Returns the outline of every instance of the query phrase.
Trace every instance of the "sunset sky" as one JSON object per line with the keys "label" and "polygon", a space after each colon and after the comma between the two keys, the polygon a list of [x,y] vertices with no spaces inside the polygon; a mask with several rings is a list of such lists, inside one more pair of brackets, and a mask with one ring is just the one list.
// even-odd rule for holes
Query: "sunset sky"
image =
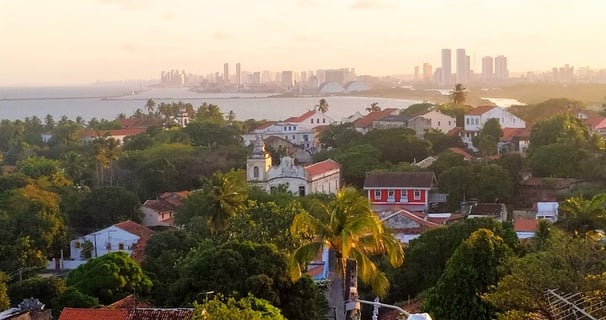
{"label": "sunset sky", "polygon": [[481,72],[481,57],[501,55],[508,56],[510,72],[547,70],[566,64],[606,69],[606,1],[600,0],[425,0],[421,1],[403,0],[168,0],[0,0],[0,85],[55,85],[91,83],[96,80],[158,79],[161,70],[182,69],[199,75],[222,71],[223,63],[242,63],[242,70],[253,71],[310,70],[346,67],[355,67],[358,74],[412,74],[414,66],[427,62],[439,68],[441,48],[466,48],[471,58],[471,68]]}

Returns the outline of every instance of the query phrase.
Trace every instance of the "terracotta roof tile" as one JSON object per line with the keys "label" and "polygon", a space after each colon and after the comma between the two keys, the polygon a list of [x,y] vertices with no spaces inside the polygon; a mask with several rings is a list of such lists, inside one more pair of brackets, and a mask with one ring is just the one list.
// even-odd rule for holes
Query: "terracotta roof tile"
{"label": "terracotta roof tile", "polygon": [[107,306],[106,308],[111,309],[124,309],[145,308],[149,308],[153,307],[153,306],[146,302],[137,298],[134,294],[130,294],[130,295]]}
{"label": "terracotta roof tile", "polygon": [[128,314],[128,310],[124,309],[94,309],[72,308],[64,308],[59,316],[59,320],[126,320]]}
{"label": "terracotta roof tile", "polygon": [[316,113],[316,111],[312,110],[310,110],[297,117],[290,117],[283,121],[288,122],[295,122],[297,123],[302,122],[308,118]]}
{"label": "terracotta roof tile", "polygon": [[82,137],[94,137],[92,138],[104,136],[106,135],[110,137],[117,136],[134,136],[139,134],[145,132],[145,128],[125,128],[127,129],[107,130],[99,130],[83,129],[78,133]]}
{"label": "terracotta roof tile", "polygon": [[515,137],[527,139],[530,137],[530,132],[528,129],[524,128],[503,128],[503,135],[500,139],[500,140],[505,141],[509,141],[513,139]]}
{"label": "terracotta roof tile", "polygon": [[387,108],[380,111],[375,111],[371,112],[363,117],[358,119],[353,122],[355,127],[360,128],[366,128],[371,126],[373,122],[374,121],[382,119],[390,115],[399,110],[396,108]]}
{"label": "terracotta roof tile", "polygon": [[365,178],[364,185],[364,189],[381,187],[386,188],[399,188],[403,187],[418,188],[432,188],[435,180],[435,176],[433,172],[367,172]]}
{"label": "terracotta roof tile", "polygon": [[191,319],[193,313],[193,309],[130,309],[125,320],[187,320]]}
{"label": "terracotta roof tile", "polygon": [[145,118],[141,119],[131,118],[129,119],[118,119],[117,121],[122,127],[123,128],[142,128],[144,129],[155,126],[162,126],[162,119],[153,119]]}
{"label": "terracotta roof tile", "polygon": [[500,203],[478,203],[472,207],[470,211],[470,215],[496,216],[500,216],[503,213],[504,205]]}
{"label": "terracotta roof tile", "polygon": [[155,232],[148,228],[131,220],[128,220],[114,225],[115,226],[132,234],[139,236],[139,240],[136,245],[134,245],[133,251],[131,255],[133,259],[140,263],[143,260],[146,243],[151,237]]}
{"label": "terracotta roof tile", "polygon": [[308,176],[311,177],[330,171],[340,169],[340,164],[335,161],[331,159],[329,159],[319,162],[306,166],[305,165],[305,170]]}
{"label": "terracotta roof tile", "polygon": [[535,232],[537,228],[538,222],[539,221],[535,219],[523,218],[519,218],[514,220],[514,231],[519,232]]}
{"label": "terracotta roof tile", "polygon": [[473,159],[473,156],[466,152],[466,151],[459,147],[451,147],[447,149],[449,150],[449,151],[463,156],[465,160],[469,160]]}
{"label": "terracotta roof tile", "polygon": [[481,115],[494,108],[498,108],[495,106],[491,106],[485,105],[487,106],[479,106],[469,111],[466,115],[472,115],[476,116]]}

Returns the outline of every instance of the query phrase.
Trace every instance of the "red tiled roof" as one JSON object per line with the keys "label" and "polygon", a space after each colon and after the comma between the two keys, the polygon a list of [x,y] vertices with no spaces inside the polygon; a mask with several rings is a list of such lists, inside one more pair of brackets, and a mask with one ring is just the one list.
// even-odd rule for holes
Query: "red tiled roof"
{"label": "red tiled roof", "polygon": [[528,129],[524,128],[503,128],[503,135],[500,139],[500,140],[505,141],[509,141],[513,139],[515,137],[522,138],[526,138],[526,139],[530,137],[530,132]]}
{"label": "red tiled roof", "polygon": [[59,316],[59,320],[125,320],[128,314],[128,310],[124,309],[94,309],[72,308],[64,308]]}
{"label": "red tiled roof", "polygon": [[283,122],[293,122],[297,123],[302,122],[308,118],[316,113],[316,111],[312,110],[310,110],[297,117],[292,117],[288,118]]}
{"label": "red tiled roof", "polygon": [[462,127],[456,127],[448,131],[447,135],[450,136],[457,136],[462,131],[464,131],[464,128]]}
{"label": "red tiled roof", "polygon": [[470,215],[494,216],[499,216],[503,213],[504,207],[504,205],[500,203],[478,203],[472,207],[470,211]]}
{"label": "red tiled roof", "polygon": [[129,220],[113,225],[132,234],[139,236],[139,239],[137,243],[134,247],[131,255],[133,259],[140,263],[143,260],[146,243],[151,237],[155,232],[150,229],[131,220]]}
{"label": "red tiled roof", "polygon": [[158,199],[154,199],[146,200],[143,205],[148,208],[155,210],[159,212],[174,211],[189,194],[189,191],[181,191],[179,192],[166,192],[160,195]]}
{"label": "red tiled roof", "polygon": [[273,125],[274,124],[276,123],[272,121],[268,122],[267,122],[260,125],[253,130],[260,130],[265,129]]}
{"label": "red tiled roof", "polygon": [[128,119],[117,119],[117,121],[122,127],[123,128],[141,128],[145,129],[154,126],[162,126],[162,119],[157,119],[143,118],[139,119],[135,118],[132,118]]}
{"label": "red tiled roof", "polygon": [[319,162],[306,166],[305,165],[305,170],[308,176],[311,177],[330,171],[340,169],[340,164],[335,161],[331,159],[329,159]]}
{"label": "red tiled roof", "polygon": [[190,320],[193,314],[193,309],[130,309],[125,320]]}
{"label": "red tiled roof", "polygon": [[364,185],[364,189],[373,188],[399,188],[406,187],[427,188],[431,188],[435,179],[435,176],[433,172],[367,172],[365,178]]}
{"label": "red tiled roof", "polygon": [[473,159],[473,156],[466,152],[466,151],[459,147],[451,147],[447,149],[449,150],[449,151],[463,156],[465,160],[469,160]]}
{"label": "red tiled roof", "polygon": [[527,179],[520,182],[520,185],[528,187],[542,187],[548,189],[559,189],[568,188],[572,185],[581,182],[581,180],[570,178],[554,178],[546,177],[548,178],[536,177],[531,177]]}
{"label": "red tiled roof", "polygon": [[496,108],[496,106],[491,106],[485,105],[487,106],[480,106],[473,109],[469,111],[466,115],[481,115],[494,108]]}
{"label": "red tiled roof", "polygon": [[519,232],[535,232],[537,228],[538,222],[539,221],[535,219],[523,218],[518,218],[514,220],[514,231]]}
{"label": "red tiled roof", "polygon": [[137,298],[134,294],[130,294],[130,295],[107,306],[108,309],[124,309],[145,308],[152,308],[153,306],[146,302]]}
{"label": "red tiled roof", "polygon": [[110,137],[119,136],[133,136],[145,132],[145,128],[125,128],[127,129],[105,130],[99,130],[83,129],[78,133],[82,137],[100,137],[106,135]]}
{"label": "red tiled roof", "polygon": [[373,121],[379,120],[386,117],[399,110],[396,108],[387,108],[380,111],[375,111],[371,112],[363,117],[358,119],[353,122],[355,127],[362,128],[370,127],[372,125]]}

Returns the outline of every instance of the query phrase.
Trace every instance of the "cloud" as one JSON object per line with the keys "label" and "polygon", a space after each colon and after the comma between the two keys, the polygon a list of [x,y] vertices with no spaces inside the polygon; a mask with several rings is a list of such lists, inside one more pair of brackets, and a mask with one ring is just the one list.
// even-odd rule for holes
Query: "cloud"
{"label": "cloud", "polygon": [[370,10],[377,9],[390,9],[397,8],[397,5],[394,3],[390,3],[385,1],[371,0],[359,0],[355,2],[349,7],[352,9]]}
{"label": "cloud", "polygon": [[219,31],[218,32],[214,32],[211,36],[214,40],[227,40],[235,38],[235,35]]}

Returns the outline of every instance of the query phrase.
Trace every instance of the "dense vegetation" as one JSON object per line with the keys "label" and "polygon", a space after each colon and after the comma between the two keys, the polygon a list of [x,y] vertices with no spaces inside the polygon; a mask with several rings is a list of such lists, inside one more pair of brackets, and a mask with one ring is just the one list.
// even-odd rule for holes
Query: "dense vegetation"
{"label": "dense vegetation", "polygon": [[[203,104],[197,110],[185,103],[155,105],[151,100],[131,118],[157,120],[159,125],[120,143],[103,135],[90,142],[81,141],[77,132],[83,128],[100,131],[120,127],[119,121],[68,119],[64,117],[55,123],[52,117],[0,122],[0,150],[9,171],[0,176],[0,308],[32,295],[45,300],[47,306],[59,312],[63,306],[86,307],[110,303],[134,291],[157,306],[194,306],[215,312],[218,320],[226,312],[240,312],[256,320],[268,313],[290,319],[323,319],[328,309],[323,289],[308,277],[299,275],[323,243],[330,246],[345,265],[347,257],[360,260],[363,297],[382,293],[388,302],[400,302],[412,297],[425,297],[424,308],[440,318],[518,319],[535,315],[550,317],[543,291],[549,288],[582,292],[599,298],[606,285],[599,229],[606,229],[603,188],[606,175],[603,138],[591,133],[569,108],[550,108],[567,105],[581,106],[574,101],[552,100],[513,111],[533,116],[528,155],[500,154],[495,145],[503,133],[497,123],[489,123],[474,142],[480,151],[471,162],[448,149],[463,146],[459,138],[433,131],[420,138],[410,129],[374,130],[363,136],[350,124],[330,125],[319,137],[324,150],[314,156],[316,160],[331,158],[341,163],[344,183],[351,186],[335,196],[310,195],[300,198],[278,189],[270,194],[247,186],[242,170],[248,151],[239,136],[256,125],[256,120],[237,122],[231,113],[225,117],[217,106]],[[490,220],[466,220],[423,233],[403,250],[370,210],[365,196],[355,189],[362,186],[365,173],[372,170],[393,171],[432,170],[438,178],[440,191],[448,194],[448,205],[457,210],[462,200],[472,198],[485,202],[501,201],[511,208],[528,208],[519,194],[522,171],[530,171],[534,176],[584,179],[586,187],[561,196],[561,220],[554,225],[540,224],[536,237],[520,245],[510,225]],[[34,276],[53,257],[68,253],[68,239],[128,219],[140,222],[139,204],[166,191],[197,190],[180,206],[175,219],[184,229],[157,232],[149,241],[141,265],[123,254],[110,254],[91,260],[62,279]],[[171,119],[182,109],[192,115],[192,121],[185,129],[171,124]],[[470,107],[457,104],[436,106],[444,113],[459,117]],[[412,164],[431,155],[438,159],[426,170]],[[423,103],[409,108],[418,112],[434,106]],[[466,305],[462,314],[447,307]],[[53,137],[45,144],[40,135],[50,133]],[[208,300],[209,291],[217,295]]]}

